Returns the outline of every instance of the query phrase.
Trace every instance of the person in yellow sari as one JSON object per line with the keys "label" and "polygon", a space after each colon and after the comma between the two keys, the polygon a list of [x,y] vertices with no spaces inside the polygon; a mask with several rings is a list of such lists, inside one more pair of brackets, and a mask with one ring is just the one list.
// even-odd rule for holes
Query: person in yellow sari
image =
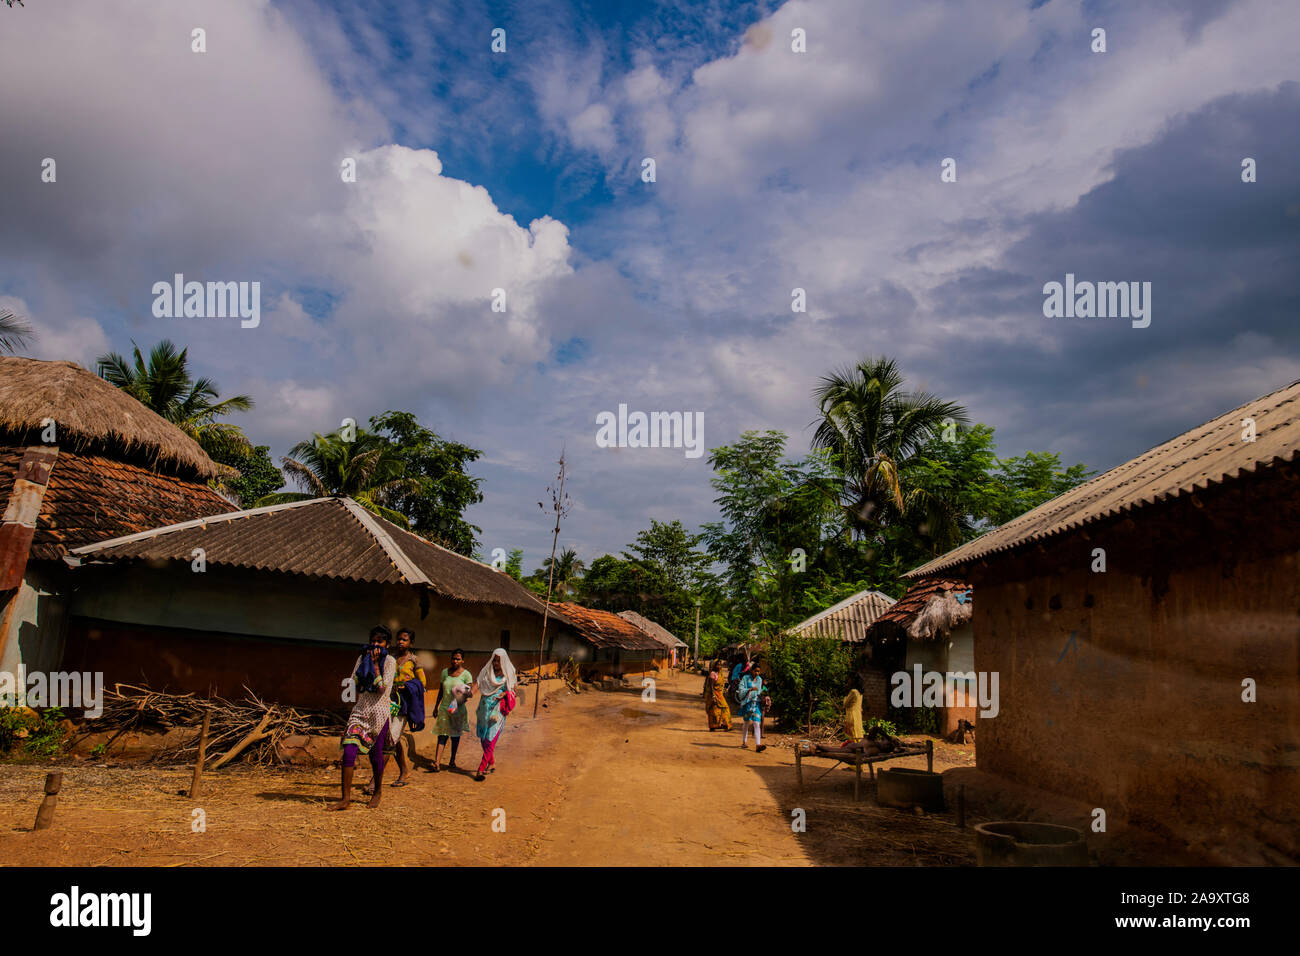
{"label": "person in yellow sari", "polygon": [[856,742],[862,739],[864,735],[862,712],[862,696],[859,690],[851,689],[845,698],[843,704],[845,710],[844,731],[850,742]]}
{"label": "person in yellow sari", "polygon": [[720,730],[731,731],[731,715],[729,705],[725,696],[725,677],[716,660],[711,666],[707,674],[703,693],[710,732]]}

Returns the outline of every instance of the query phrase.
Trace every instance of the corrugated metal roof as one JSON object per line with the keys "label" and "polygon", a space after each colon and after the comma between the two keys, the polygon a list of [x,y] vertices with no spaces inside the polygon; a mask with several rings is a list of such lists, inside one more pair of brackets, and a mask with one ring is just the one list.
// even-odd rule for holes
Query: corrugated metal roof
{"label": "corrugated metal roof", "polygon": [[581,636],[597,647],[616,647],[626,650],[648,650],[661,651],[665,649],[662,643],[627,620],[615,613],[586,608],[576,603],[552,603],[552,608],[558,611],[574,628]]}
{"label": "corrugated metal roof", "polygon": [[636,612],[630,610],[618,612],[618,615],[656,639],[666,647],[670,649],[688,647],[686,643],[675,636],[664,627]]}
{"label": "corrugated metal roof", "polygon": [[191,562],[194,548],[203,548],[207,564],[371,583],[403,583],[427,587],[441,596],[467,602],[500,604],[542,613],[545,605],[506,574],[429,542],[373,514],[349,498],[322,498],[238,511],[171,525],[78,548],[69,564],[126,560]]}
{"label": "corrugated metal roof", "polygon": [[[1300,382],[1295,382],[1209,421],[1047,502],[1005,524],[905,574],[909,579],[928,576],[1138,508],[1231,479],[1243,473],[1293,460],[1300,447]],[[1243,441],[1243,419],[1254,419],[1255,441]]]}
{"label": "corrugated metal roof", "polygon": [[846,641],[855,642],[865,639],[867,630],[875,620],[895,603],[893,598],[878,591],[869,589],[859,592],[794,626],[791,630],[796,633],[805,633],[810,636],[817,635],[837,636]]}

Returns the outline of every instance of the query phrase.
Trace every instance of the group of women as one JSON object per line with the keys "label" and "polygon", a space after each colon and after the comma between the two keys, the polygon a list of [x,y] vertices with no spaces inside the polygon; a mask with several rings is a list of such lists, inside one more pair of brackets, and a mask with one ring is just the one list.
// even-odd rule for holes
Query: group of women
{"label": "group of women", "polygon": [[[355,699],[342,740],[342,800],[330,806],[330,810],[347,810],[350,801],[357,756],[368,755],[373,773],[370,808],[380,806],[386,750],[392,749],[398,754],[399,776],[392,786],[405,786],[407,772],[400,745],[403,731],[423,729],[423,676],[409,644],[414,635],[408,628],[398,633],[397,655],[388,653],[392,637],[388,627],[374,626],[352,672]],[[474,680],[465,666],[462,650],[453,651],[449,667],[441,671],[434,726],[437,742],[431,772],[440,772],[443,747],[450,743],[449,769],[455,770],[460,737],[469,731],[470,702],[477,698],[475,730],[482,748],[482,757],[473,778],[480,782],[495,770],[495,750],[510,711],[516,706],[517,674],[505,650],[498,647]],[[401,688],[414,679],[411,692],[403,696]]]}
{"label": "group of women", "polygon": [[770,707],[770,700],[762,675],[760,662],[738,659],[728,673],[725,661],[715,660],[708,666],[703,694],[710,731],[731,731],[731,710],[727,695],[729,685],[734,687],[734,695],[742,725],[742,740],[740,746],[747,749],[749,734],[753,733],[756,753],[767,749],[762,742],[762,726],[764,714]]}

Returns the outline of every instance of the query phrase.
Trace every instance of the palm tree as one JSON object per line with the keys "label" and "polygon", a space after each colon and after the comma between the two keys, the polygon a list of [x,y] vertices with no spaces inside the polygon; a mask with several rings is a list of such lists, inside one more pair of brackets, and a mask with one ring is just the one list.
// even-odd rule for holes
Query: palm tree
{"label": "palm tree", "polygon": [[932,537],[941,540],[954,533],[952,509],[920,488],[906,489],[901,475],[909,459],[916,455],[927,441],[939,433],[947,421],[966,424],[968,417],[964,407],[922,391],[903,391],[903,377],[895,361],[886,357],[869,357],[853,367],[836,371],[822,378],[814,393],[821,414],[813,438],[813,447],[831,452],[845,476],[842,504],[851,527],[863,532],[880,529],[889,515],[924,515],[930,524]]}
{"label": "palm tree", "polygon": [[193,378],[188,368],[188,349],[179,350],[170,340],[163,340],[153,347],[146,361],[138,346],[133,342],[133,363],[117,353],[108,353],[98,359],[101,376],[183,430],[208,452],[248,448],[249,443],[238,426],[216,420],[232,413],[251,410],[255,404],[249,396],[239,395],[219,401],[217,384],[207,377]]}
{"label": "palm tree", "polygon": [[542,564],[543,577],[549,576],[553,560],[555,565],[554,576],[555,591],[562,595],[568,595],[572,593],[572,582],[581,577],[586,569],[585,563],[580,559],[574,549],[567,548],[561,552],[558,558],[547,557]]}
{"label": "palm tree", "polygon": [[410,526],[404,514],[388,507],[395,495],[419,493],[419,481],[402,477],[404,464],[395,454],[392,445],[380,435],[357,427],[353,440],[345,440],[341,431],[313,435],[313,440],[297,443],[282,461],[285,473],[305,491],[274,493],[260,498],[255,505],[263,506],[330,496],[349,496],[367,509],[405,528]]}
{"label": "palm tree", "polygon": [[0,309],[0,353],[8,352],[13,354],[17,349],[25,347],[34,335],[33,329],[12,312],[5,309]]}

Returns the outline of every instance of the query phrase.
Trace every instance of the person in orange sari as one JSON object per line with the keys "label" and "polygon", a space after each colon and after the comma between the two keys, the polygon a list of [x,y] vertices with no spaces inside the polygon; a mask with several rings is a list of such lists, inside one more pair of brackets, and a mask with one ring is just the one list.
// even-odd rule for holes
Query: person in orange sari
{"label": "person in orange sari", "polygon": [[731,717],[729,705],[725,696],[725,677],[716,661],[711,665],[707,674],[703,693],[710,732],[720,730],[729,731],[731,727]]}

